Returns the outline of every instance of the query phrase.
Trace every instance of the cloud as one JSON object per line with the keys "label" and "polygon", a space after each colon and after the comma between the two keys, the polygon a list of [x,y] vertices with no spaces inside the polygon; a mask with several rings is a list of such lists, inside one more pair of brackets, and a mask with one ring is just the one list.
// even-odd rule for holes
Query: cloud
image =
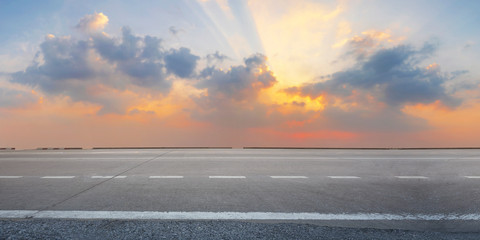
{"label": "cloud", "polygon": [[470,50],[472,47],[473,45],[474,47],[475,43],[474,41],[468,41],[464,44],[463,49],[464,50]]}
{"label": "cloud", "polygon": [[190,49],[183,47],[177,50],[172,48],[165,57],[165,60],[167,71],[174,74],[179,77],[184,78],[191,77],[196,67],[197,61],[201,58],[197,56],[190,53]]}
{"label": "cloud", "polygon": [[9,74],[10,81],[38,88],[49,96],[68,96],[73,102],[85,102],[100,105],[101,109],[97,114],[104,114],[111,113],[124,114],[135,99],[128,95],[126,90],[133,88],[139,99],[142,94],[165,96],[171,91],[172,82],[176,79],[171,76],[186,78],[197,76],[196,67],[200,57],[192,54],[190,49],[184,47],[166,50],[162,46],[162,39],[152,36],[136,36],[129,27],[122,27],[122,33],[120,37],[111,36],[106,33],[97,31],[102,28],[108,22],[108,18],[101,13],[87,16],[81,19],[77,27],[84,30],[88,35],[88,40],[79,40],[68,36],[64,37],[57,37],[51,34],[47,35],[38,52],[30,65],[22,71]]}
{"label": "cloud", "polygon": [[[435,54],[438,44],[426,43],[421,48],[415,48],[410,45],[400,45],[388,48],[375,45],[363,41],[361,51],[352,55],[356,61],[353,67],[328,75],[318,77],[317,82],[305,84],[298,87],[292,87],[282,90],[291,95],[298,95],[315,99],[322,96],[327,104],[319,117],[307,124],[310,129],[322,128],[349,131],[412,131],[429,128],[427,122],[423,119],[406,114],[403,110],[406,106],[420,104],[440,104],[451,109],[458,107],[463,101],[456,92],[465,90],[464,81],[458,83],[451,81],[466,73],[465,71],[457,71],[450,73],[442,72],[438,64],[431,64],[425,67],[421,64]],[[356,43],[350,46],[351,52],[356,52],[359,47]]]}
{"label": "cloud", "polygon": [[244,65],[233,66],[227,71],[223,71],[210,67],[203,71],[205,78],[198,83],[196,87],[206,90],[206,95],[193,99],[196,104],[195,108],[189,110],[193,118],[201,121],[205,121],[224,126],[239,128],[262,126],[275,121],[275,114],[267,116],[267,113],[271,110],[270,106],[258,102],[258,96],[261,90],[271,88],[277,81],[274,75],[268,68],[266,64],[266,57],[261,54],[256,54],[244,59]]}
{"label": "cloud", "polygon": [[38,98],[34,93],[26,91],[0,87],[0,108],[18,108],[25,107],[34,103],[38,102]]}
{"label": "cloud", "polygon": [[298,88],[290,88],[285,91],[292,93],[297,92],[301,94],[315,98],[321,95],[335,96],[345,98],[351,96],[357,91],[372,95],[376,98],[392,107],[399,108],[407,104],[425,103],[424,104],[432,103],[439,99],[445,105],[451,107],[456,107],[462,102],[449,94],[444,85],[450,79],[448,75],[443,73],[438,69],[428,69],[417,64],[429,57],[435,50],[435,45],[431,44],[426,44],[417,51],[413,47],[406,45],[401,45],[396,47],[383,49],[378,50],[364,59],[359,59],[355,67],[338,72],[324,77],[325,81],[304,85]]}
{"label": "cloud", "polygon": [[[102,32],[90,32],[88,40],[79,40],[69,37],[57,37],[51,34],[47,35],[38,52],[30,65],[24,70],[9,74],[10,81],[38,88],[45,93],[52,96],[68,96],[74,102],[80,101],[102,105],[99,114],[114,113],[124,114],[130,100],[122,95],[127,87],[140,87],[139,92],[148,91],[157,95],[165,95],[169,93],[172,82],[166,79],[172,74],[182,77],[188,77],[194,74],[196,63],[199,57],[190,53],[190,49],[186,48],[163,50],[161,44],[163,40],[152,36],[135,36],[129,27],[122,27],[122,37],[116,38]],[[84,16],[78,25],[79,28],[93,28],[98,29],[103,26],[101,19],[109,19],[102,14]]]}
{"label": "cloud", "polygon": [[176,36],[181,32],[184,30],[180,29],[179,29],[174,26],[170,26],[169,28],[169,32],[174,36]]}
{"label": "cloud", "polygon": [[146,59],[155,60],[160,59],[163,55],[162,51],[161,50],[161,44],[162,40],[156,37],[148,36],[148,35],[144,37],[144,47],[142,51],[141,56]]}
{"label": "cloud", "polygon": [[306,105],[305,102],[301,102],[293,101],[290,103],[295,106],[305,107],[304,106]]}
{"label": "cloud", "polygon": [[166,74],[164,69],[163,58],[164,54],[161,49],[161,39],[150,36],[140,37],[133,35],[131,29],[127,27],[122,27],[122,38],[120,43],[115,39],[104,34],[98,34],[93,37],[93,48],[104,58],[116,65],[116,70],[127,75],[131,78],[131,83],[141,87],[154,88],[164,93],[168,93],[170,89],[171,84],[165,80]]}
{"label": "cloud", "polygon": [[216,62],[221,63],[226,60],[230,58],[229,57],[216,51],[216,52],[212,54],[208,54],[206,58],[207,58],[208,63]]}
{"label": "cloud", "polygon": [[95,14],[87,15],[80,20],[80,21],[76,26],[76,28],[85,33],[92,33],[97,32],[103,30],[108,23],[109,20],[107,16],[102,13],[93,13]]}
{"label": "cloud", "polygon": [[88,58],[88,50],[89,46],[86,41],[77,41],[73,40],[69,37],[55,37],[52,35],[48,35],[45,40],[40,46],[40,51],[37,55],[32,64],[24,70],[12,74],[12,81],[15,82],[32,86],[39,86],[44,91],[48,93],[58,93],[62,91],[60,82],[71,79],[86,80],[94,75],[94,70],[91,65]]}
{"label": "cloud", "polygon": [[277,81],[274,75],[268,68],[266,64],[266,56],[259,54],[255,54],[244,60],[244,65],[234,66],[229,70],[225,72],[217,69],[209,69],[211,74],[197,85],[197,87],[208,90],[209,98],[222,98],[239,101],[255,99],[259,91],[263,89],[272,87]]}
{"label": "cloud", "polygon": [[115,39],[105,34],[98,34],[94,36],[93,40],[94,48],[99,52],[101,56],[113,62],[118,61],[125,61],[130,60],[136,57],[139,51],[141,50],[138,43],[142,40],[141,38],[133,35],[131,29],[127,27],[122,27],[122,36],[121,43],[116,43]]}
{"label": "cloud", "polygon": [[348,50],[345,55],[347,57],[352,56],[358,60],[362,60],[365,58],[370,56],[378,50],[393,46],[404,40],[404,37],[398,37],[394,38],[391,34],[389,29],[382,31],[374,30],[370,30],[362,32],[361,35],[356,35],[350,39],[342,42],[335,46],[342,46],[347,43]]}

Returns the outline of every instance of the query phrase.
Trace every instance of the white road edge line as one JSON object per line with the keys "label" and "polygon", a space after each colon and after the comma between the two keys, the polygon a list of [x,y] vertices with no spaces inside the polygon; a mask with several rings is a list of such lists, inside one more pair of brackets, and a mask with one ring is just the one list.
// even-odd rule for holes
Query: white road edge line
{"label": "white road edge line", "polygon": [[0,179],[16,179],[21,178],[24,176],[0,176]]}
{"label": "white road edge line", "polygon": [[179,179],[184,178],[184,176],[149,176],[150,179]]}
{"label": "white road edge line", "polygon": [[305,179],[309,177],[304,176],[270,176],[271,178],[276,179]]}
{"label": "white road edge line", "polygon": [[[145,158],[137,158],[133,157],[125,158],[120,157],[114,158],[112,156],[112,158],[84,157],[59,157],[54,159],[65,160],[142,160],[151,159],[151,157]],[[20,159],[32,159],[45,160],[49,160],[52,158],[44,157],[46,158],[30,157],[19,157],[17,158],[11,157],[7,158],[2,158],[1,160]]]}
{"label": "white road edge line", "polygon": [[395,176],[395,178],[404,179],[428,179],[428,177],[422,176]]}
{"label": "white road edge line", "polygon": [[480,179],[480,176],[464,176],[465,178],[474,179]]}
{"label": "white road edge line", "polygon": [[21,210],[0,210],[0,219],[20,219],[24,218],[47,219],[141,219],[164,220],[311,220],[334,221],[343,220],[347,221],[358,220],[362,221],[381,220],[406,221],[416,220],[425,221],[437,221],[441,220],[458,221],[480,221],[480,213],[466,214],[458,214],[454,213],[448,214],[408,214],[410,213],[398,214],[368,213],[342,213],[338,214],[330,213],[302,212],[165,212],[143,211],[43,211]]}
{"label": "white road edge line", "polygon": [[44,179],[68,179],[75,178],[75,176],[44,176],[40,178]]}
{"label": "white road edge line", "polygon": [[243,176],[209,176],[210,179],[244,179],[247,177]]}
{"label": "white road edge line", "polygon": [[328,176],[328,178],[337,179],[358,179],[361,177],[355,176]]}

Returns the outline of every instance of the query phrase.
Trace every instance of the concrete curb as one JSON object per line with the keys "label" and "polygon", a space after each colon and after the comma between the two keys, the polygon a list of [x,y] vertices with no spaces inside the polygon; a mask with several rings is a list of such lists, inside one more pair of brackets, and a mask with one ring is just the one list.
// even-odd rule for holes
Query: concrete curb
{"label": "concrete curb", "polygon": [[84,148],[78,147],[74,147],[58,148],[46,148],[38,147],[40,148],[36,148],[36,150],[81,150]]}
{"label": "concrete curb", "polygon": [[15,148],[0,148],[0,150],[15,150]]}
{"label": "concrete curb", "polygon": [[462,149],[466,150],[471,149],[480,149],[480,147],[457,147],[437,148],[332,148],[324,147],[326,148],[320,147],[243,147],[243,149],[305,149],[332,150],[449,150]]}
{"label": "concrete curb", "polygon": [[232,147],[94,147],[91,149],[95,150],[99,150],[116,149],[232,149]]}

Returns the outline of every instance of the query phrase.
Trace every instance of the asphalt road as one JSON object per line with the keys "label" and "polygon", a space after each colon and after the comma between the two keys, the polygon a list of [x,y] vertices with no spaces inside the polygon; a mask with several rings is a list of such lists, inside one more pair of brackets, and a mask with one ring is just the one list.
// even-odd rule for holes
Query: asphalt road
{"label": "asphalt road", "polygon": [[480,150],[366,150],[204,149],[200,150],[188,149],[130,150],[6,151],[0,151],[0,211],[32,210],[38,215],[48,212],[52,219],[57,211],[67,212],[71,211],[156,212],[199,213],[258,213],[307,213],[321,215],[319,219],[275,219],[259,220],[254,217],[242,219],[254,222],[304,223],[326,226],[461,232],[480,232]]}

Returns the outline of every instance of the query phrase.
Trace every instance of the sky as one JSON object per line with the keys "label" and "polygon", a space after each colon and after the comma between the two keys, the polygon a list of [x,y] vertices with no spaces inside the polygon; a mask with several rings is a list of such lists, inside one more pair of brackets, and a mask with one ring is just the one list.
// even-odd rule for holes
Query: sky
{"label": "sky", "polygon": [[480,147],[480,33],[478,29],[480,1],[407,0],[403,1],[367,0],[279,0],[210,0],[146,1],[0,0],[0,146],[27,149],[39,147],[90,147],[155,146],[266,147]]}

